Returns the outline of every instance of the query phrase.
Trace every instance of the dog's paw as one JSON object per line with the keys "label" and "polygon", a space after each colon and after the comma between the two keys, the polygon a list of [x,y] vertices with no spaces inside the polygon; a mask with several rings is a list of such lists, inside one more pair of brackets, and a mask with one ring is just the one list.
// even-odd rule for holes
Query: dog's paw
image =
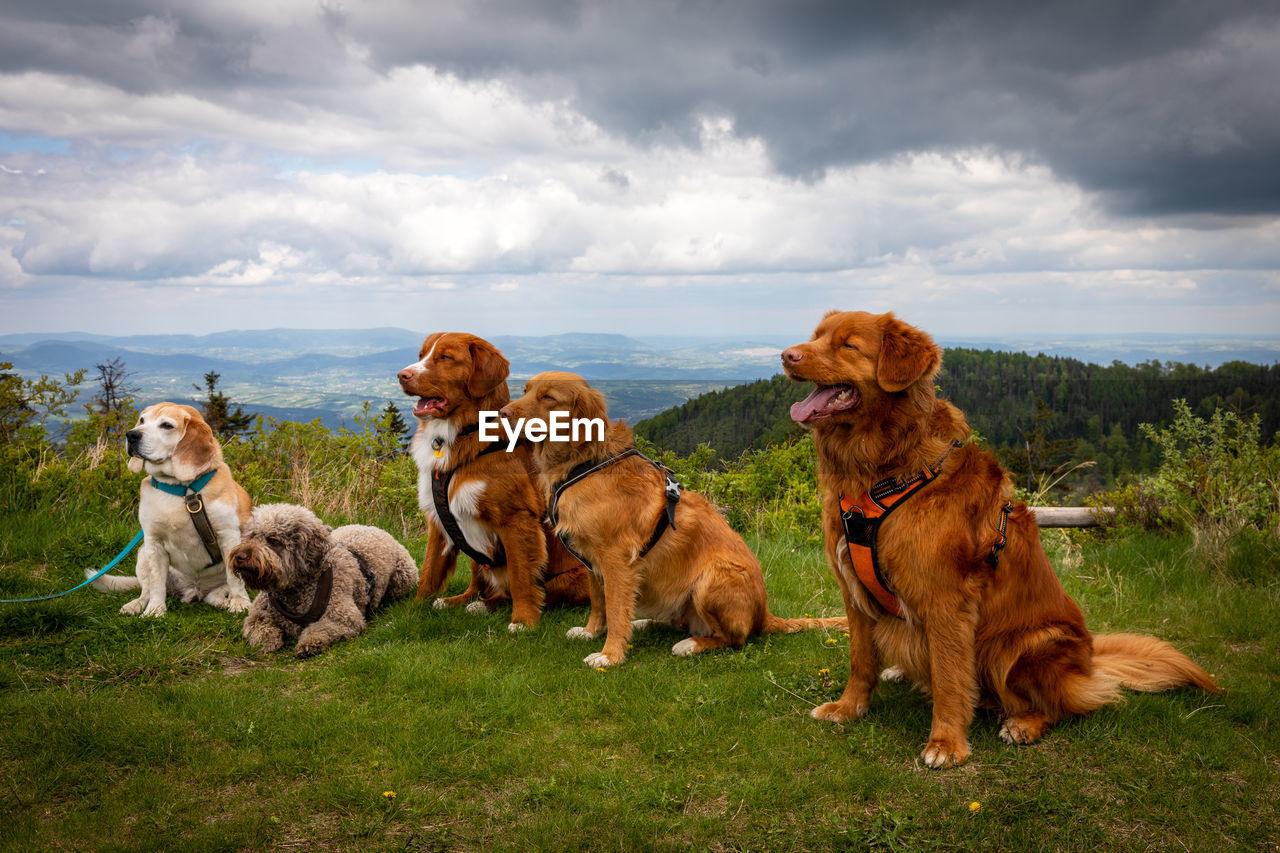
{"label": "dog's paw", "polygon": [[1039,740],[1048,726],[1047,717],[1037,712],[1030,712],[1022,714],[1014,715],[1006,719],[999,732],[1000,738],[1005,742],[1011,744],[1030,744]]}
{"label": "dog's paw", "polygon": [[698,642],[693,638],[687,638],[674,644],[672,648],[672,654],[678,656],[690,656],[697,653],[699,648]]}
{"label": "dog's paw", "polygon": [[906,679],[905,671],[900,667],[895,665],[887,668],[882,671],[880,675],[880,680],[888,682],[900,682]]}
{"label": "dog's paw", "polygon": [[487,605],[481,600],[477,600],[468,604],[465,609],[467,613],[476,614],[487,614],[489,611]]}
{"label": "dog's paw", "polygon": [[622,661],[615,661],[602,652],[591,654],[584,658],[584,663],[590,667],[597,668],[602,668],[612,666]]}
{"label": "dog's paw", "polygon": [[314,641],[300,641],[295,645],[295,655],[299,658],[307,658],[312,657],[322,652],[327,648],[326,644]]}
{"label": "dog's paw", "polygon": [[522,623],[512,622],[507,625],[509,633],[515,634],[523,631],[530,630],[530,626]]}
{"label": "dog's paw", "polygon": [[145,607],[141,615],[145,617],[160,618],[164,617],[167,613],[167,603],[163,600],[158,603]]}
{"label": "dog's paw", "polygon": [[638,619],[631,622],[633,632],[634,631],[643,630],[649,627],[653,624],[654,620],[650,619]]}
{"label": "dog's paw", "polygon": [[[200,600],[201,596],[200,590],[194,586],[181,592],[178,599],[185,604],[190,604]],[[216,606],[225,606],[225,593],[215,605]]]}
{"label": "dog's paw", "polygon": [[593,639],[597,636],[589,631],[586,627],[580,626],[573,626],[566,633],[566,638],[571,639]]}
{"label": "dog's paw", "polygon": [[447,609],[449,605],[443,598],[437,598],[433,600],[431,607],[436,610],[440,610]]}
{"label": "dog's paw", "polygon": [[868,708],[865,704],[855,705],[849,705],[836,701],[822,704],[811,710],[810,715],[812,719],[836,722],[844,722],[864,716]]}
{"label": "dog's paw", "polygon": [[246,596],[233,595],[228,597],[226,608],[230,613],[238,613],[245,612],[251,607],[251,600]]}
{"label": "dog's paw", "polygon": [[139,598],[125,604],[120,608],[119,612],[124,615],[131,616],[139,615],[145,605],[145,599]]}
{"label": "dog's paw", "polygon": [[926,766],[935,769],[958,766],[966,762],[971,754],[969,744],[963,739],[956,741],[944,738],[934,738],[929,741],[921,755],[922,759]]}

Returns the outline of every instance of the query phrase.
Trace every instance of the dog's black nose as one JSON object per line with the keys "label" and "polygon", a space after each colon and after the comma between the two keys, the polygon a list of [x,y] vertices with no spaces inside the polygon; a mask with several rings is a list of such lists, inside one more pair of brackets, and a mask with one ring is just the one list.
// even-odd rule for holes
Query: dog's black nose
{"label": "dog's black nose", "polygon": [[126,447],[131,451],[137,446],[141,439],[141,432],[138,430],[131,430],[125,433],[126,443]]}

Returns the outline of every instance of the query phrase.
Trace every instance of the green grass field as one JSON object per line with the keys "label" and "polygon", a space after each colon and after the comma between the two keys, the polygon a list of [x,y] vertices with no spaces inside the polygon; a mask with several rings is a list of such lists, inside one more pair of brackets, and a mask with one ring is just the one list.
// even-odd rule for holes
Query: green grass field
{"label": "green grass field", "polygon": [[[668,654],[678,636],[660,629],[637,634],[627,664],[604,673],[580,662],[600,644],[566,640],[564,630],[585,620],[585,609],[548,612],[537,631],[509,636],[505,612],[483,617],[400,602],[381,613],[366,634],[311,660],[256,653],[240,639],[240,618],[202,606],[173,604],[162,621],[118,616],[126,597],[84,590],[52,603],[0,606],[0,846],[13,850],[222,849],[676,850],[987,849],[1022,850],[1280,850],[1280,584],[1209,572],[1187,556],[1186,541],[1141,537],[1110,544],[1053,534],[1052,551],[1069,591],[1080,601],[1094,631],[1140,630],[1172,641],[1216,674],[1228,692],[1217,697],[1189,691],[1147,696],[1059,725],[1034,747],[1004,745],[994,715],[980,712],[971,732],[974,757],[962,769],[929,771],[917,760],[929,729],[929,703],[909,686],[883,684],[866,719],[844,726],[811,721],[807,710],[839,693],[848,669],[846,637],[820,632],[753,638],[744,649],[685,659]],[[135,531],[129,518],[113,523],[0,513],[0,598],[65,589],[116,551]],[[817,548],[755,538],[776,614],[839,614],[839,593]]]}

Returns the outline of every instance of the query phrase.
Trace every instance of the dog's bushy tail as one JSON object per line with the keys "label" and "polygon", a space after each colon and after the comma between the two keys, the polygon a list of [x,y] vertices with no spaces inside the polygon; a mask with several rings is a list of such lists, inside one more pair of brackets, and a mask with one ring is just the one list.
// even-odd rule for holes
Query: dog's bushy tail
{"label": "dog's bushy tail", "polygon": [[[115,592],[141,589],[140,581],[135,577],[104,574],[92,581],[91,586],[103,592]],[[85,577],[90,577],[94,574],[94,570],[86,570]]]}
{"label": "dog's bushy tail", "polygon": [[814,629],[847,630],[847,617],[811,618],[781,618],[767,612],[762,631],[766,633],[792,633]]}
{"label": "dog's bushy tail", "polygon": [[1093,661],[1095,670],[1101,670],[1119,681],[1122,686],[1142,692],[1158,692],[1176,687],[1193,686],[1214,693],[1223,692],[1212,676],[1168,643],[1152,637],[1132,634],[1106,634],[1093,637]]}
{"label": "dog's bushy tail", "polygon": [[1066,710],[1080,715],[1121,700],[1121,687],[1143,692],[1158,692],[1179,687],[1193,686],[1214,693],[1223,692],[1212,676],[1167,642],[1148,636],[1120,633],[1093,636],[1093,671],[1091,676],[1078,675],[1070,678],[1063,697]]}

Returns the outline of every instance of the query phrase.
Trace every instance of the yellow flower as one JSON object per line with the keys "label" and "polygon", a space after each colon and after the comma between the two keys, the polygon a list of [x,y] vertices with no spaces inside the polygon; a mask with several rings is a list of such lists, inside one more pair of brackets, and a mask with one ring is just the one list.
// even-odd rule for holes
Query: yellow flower
{"label": "yellow flower", "polygon": [[396,792],[389,790],[388,791],[384,791],[382,795],[389,800],[394,800],[396,797]]}
{"label": "yellow flower", "polygon": [[830,675],[830,670],[827,668],[823,668],[818,671],[819,675],[824,677]]}
{"label": "yellow flower", "polygon": [[607,672],[607,668],[598,666],[594,668],[597,670],[595,671],[602,672]]}
{"label": "yellow flower", "polygon": [[850,634],[847,632],[842,632],[843,637],[848,638],[850,637]]}
{"label": "yellow flower", "polygon": [[830,637],[824,641],[828,644],[836,644],[837,642],[838,641],[834,638],[830,638]]}
{"label": "yellow flower", "polygon": [[969,810],[972,814],[977,812],[981,809],[981,805],[978,801],[974,801],[969,804]]}

